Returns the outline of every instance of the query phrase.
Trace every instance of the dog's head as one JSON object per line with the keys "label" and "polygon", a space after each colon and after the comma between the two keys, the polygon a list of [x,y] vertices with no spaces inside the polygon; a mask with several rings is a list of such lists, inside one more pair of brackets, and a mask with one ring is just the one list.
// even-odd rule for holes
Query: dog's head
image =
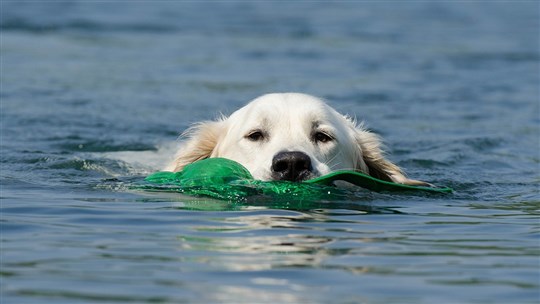
{"label": "dog's head", "polygon": [[236,161],[246,167],[257,180],[277,180],[302,181],[342,169],[361,171],[384,180],[410,184],[416,184],[420,182],[407,179],[398,167],[384,158],[379,138],[355,123],[351,118],[342,115],[320,100],[312,96],[294,93],[264,95],[254,100],[228,117],[215,121],[202,122],[193,126],[184,134],[188,139],[181,148],[174,162],[167,169],[171,171],[179,171],[186,165],[195,161],[211,157],[222,157]]}

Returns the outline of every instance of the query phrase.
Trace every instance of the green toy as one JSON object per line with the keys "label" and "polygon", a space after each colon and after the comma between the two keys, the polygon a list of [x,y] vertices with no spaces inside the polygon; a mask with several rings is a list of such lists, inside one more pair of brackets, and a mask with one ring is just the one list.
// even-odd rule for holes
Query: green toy
{"label": "green toy", "polygon": [[202,196],[226,200],[244,200],[252,196],[262,196],[267,195],[301,199],[305,198],[314,199],[337,199],[347,197],[346,191],[333,186],[335,181],[344,181],[369,190],[379,192],[400,192],[449,193],[453,190],[449,188],[442,188],[404,185],[380,180],[365,174],[353,171],[338,171],[302,182],[274,181],[263,181],[255,180],[247,169],[237,162],[222,158],[210,158],[195,162],[187,166],[180,172],[157,172],[144,179],[151,184],[142,188],[146,190],[177,192],[192,196]]}

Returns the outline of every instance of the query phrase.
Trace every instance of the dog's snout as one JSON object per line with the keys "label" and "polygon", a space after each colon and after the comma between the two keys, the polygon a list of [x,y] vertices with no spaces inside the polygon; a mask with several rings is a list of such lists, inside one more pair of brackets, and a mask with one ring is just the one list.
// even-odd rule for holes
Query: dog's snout
{"label": "dog's snout", "polygon": [[272,172],[273,178],[277,180],[300,181],[308,179],[310,175],[312,170],[312,166],[310,157],[306,153],[295,151],[290,152],[281,152],[276,154],[273,159],[272,164]]}

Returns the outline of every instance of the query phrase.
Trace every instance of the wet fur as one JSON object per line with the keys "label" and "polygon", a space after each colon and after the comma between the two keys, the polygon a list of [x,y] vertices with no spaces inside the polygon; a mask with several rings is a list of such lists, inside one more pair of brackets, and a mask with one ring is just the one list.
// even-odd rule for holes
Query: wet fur
{"label": "wet fur", "polygon": [[[362,124],[357,124],[355,120],[337,113],[317,98],[308,95],[293,93],[285,94],[271,94],[262,96],[244,108],[261,106],[262,107],[267,103],[274,105],[281,102],[287,106],[291,103],[299,103],[306,102],[307,108],[320,107],[320,111],[316,113],[333,119],[328,119],[336,130],[344,130],[339,135],[342,140],[338,145],[334,154],[345,160],[340,163],[349,163],[351,167],[342,167],[323,163],[330,160],[322,160],[321,165],[325,171],[334,171],[340,169],[356,170],[370,175],[378,179],[412,185],[429,185],[429,184],[407,178],[401,168],[388,160],[383,153],[379,136],[365,129]],[[238,149],[234,145],[227,142],[235,142],[236,138],[241,138],[240,134],[234,134],[233,124],[241,125],[245,123],[241,120],[247,115],[242,113],[238,114],[234,113],[229,117],[222,117],[215,121],[205,121],[195,124],[182,134],[185,139],[174,160],[165,170],[170,171],[181,171],[185,166],[198,160],[213,157],[222,157],[229,152],[228,149]],[[258,168],[256,164],[252,174],[257,173],[259,169],[263,172],[267,172],[267,168]],[[296,119],[295,115],[285,118],[279,116],[279,123],[284,123],[283,119]],[[310,146],[306,144],[304,149],[313,156]],[[235,156],[237,161],[244,165],[242,156]],[[290,134],[282,134],[278,136],[290,137]],[[319,176],[330,172],[318,172]],[[269,179],[263,174],[260,179]],[[289,146],[278,147],[287,150]],[[234,140],[228,140],[228,137],[234,137]],[[254,153],[260,153],[256,148]],[[280,138],[276,135],[278,143]],[[274,155],[268,155],[268,159]]]}

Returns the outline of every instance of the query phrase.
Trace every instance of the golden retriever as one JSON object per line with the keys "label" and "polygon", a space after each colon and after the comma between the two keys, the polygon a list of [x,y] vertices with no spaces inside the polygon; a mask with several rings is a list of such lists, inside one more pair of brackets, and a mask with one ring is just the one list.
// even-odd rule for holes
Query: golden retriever
{"label": "golden retriever", "polygon": [[185,166],[198,160],[214,157],[220,157],[233,160],[245,166],[256,180],[283,180],[299,182],[342,169],[359,171],[379,179],[410,185],[429,185],[429,184],[407,178],[399,167],[384,157],[379,137],[369,131],[349,117],[342,115],[319,99],[309,95],[297,93],[275,93],[260,96],[228,117],[223,117],[216,121],[205,121],[194,125],[183,134],[187,138],[179,150],[174,161],[165,169],[169,171],[180,171]]}

